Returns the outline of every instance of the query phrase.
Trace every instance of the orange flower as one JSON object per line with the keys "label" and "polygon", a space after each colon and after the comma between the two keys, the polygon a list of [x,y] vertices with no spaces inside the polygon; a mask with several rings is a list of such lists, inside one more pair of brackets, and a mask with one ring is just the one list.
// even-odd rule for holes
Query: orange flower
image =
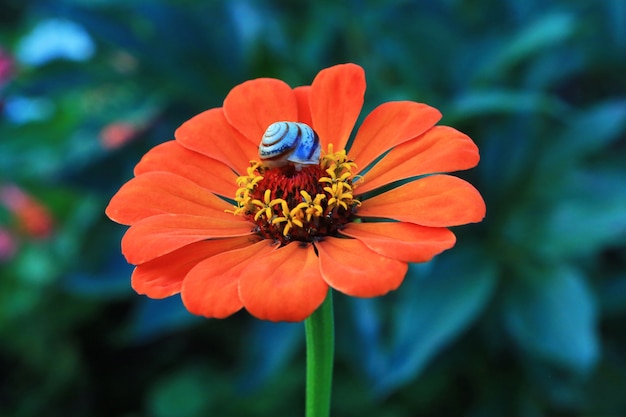
{"label": "orange flower", "polygon": [[[152,298],[163,298],[180,292],[186,308],[192,313],[222,319],[245,307],[254,317],[275,321],[302,321],[325,300],[329,287],[355,297],[377,297],[397,288],[403,280],[409,262],[424,262],[455,244],[455,235],[446,227],[481,221],[486,209],[479,192],[464,180],[440,173],[472,168],[479,162],[478,149],[469,137],[447,126],[435,126],[441,116],[437,109],[407,100],[382,104],[365,118],[349,147],[348,141],[362,107],[365,88],[364,69],[351,63],[322,70],[310,86],[292,88],[278,79],[262,78],[245,82],[232,89],[221,108],[210,109],[190,119],[176,131],[175,140],[161,144],[147,153],[135,168],[135,175],[112,199],[105,212],[112,220],[130,226],[122,240],[122,250],[129,263],[136,265],[132,278],[133,289]],[[259,159],[258,146],[268,126],[277,121],[303,122],[315,130],[322,148],[321,157],[312,164],[269,164]]]}

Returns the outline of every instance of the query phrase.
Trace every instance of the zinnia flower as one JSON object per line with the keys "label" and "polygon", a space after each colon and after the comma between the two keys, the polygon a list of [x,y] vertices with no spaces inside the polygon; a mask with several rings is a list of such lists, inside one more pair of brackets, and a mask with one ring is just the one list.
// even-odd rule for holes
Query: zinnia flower
{"label": "zinnia flower", "polygon": [[[175,133],[175,139],[151,149],[136,166],[133,177],[112,199],[105,212],[114,221],[130,226],[122,240],[122,251],[129,263],[136,265],[131,282],[136,291],[155,299],[179,293],[190,313],[222,319],[244,308],[257,318],[275,321],[300,321],[308,317],[324,300],[330,288],[355,297],[378,297],[400,286],[410,262],[424,262],[455,244],[455,236],[447,227],[481,221],[486,209],[479,192],[466,181],[443,173],[472,168],[479,162],[478,149],[469,137],[447,126],[435,126],[442,114],[428,105],[407,101],[389,102],[378,106],[363,120],[350,146],[350,137],[362,107],[366,85],[363,68],[353,64],[342,64],[320,71],[311,85],[293,88],[278,79],[262,78],[244,82],[231,90],[221,108],[210,109],[185,122]],[[269,125],[281,121],[306,123],[316,132],[321,148],[321,157],[312,164],[268,164],[259,158],[259,143]]]}

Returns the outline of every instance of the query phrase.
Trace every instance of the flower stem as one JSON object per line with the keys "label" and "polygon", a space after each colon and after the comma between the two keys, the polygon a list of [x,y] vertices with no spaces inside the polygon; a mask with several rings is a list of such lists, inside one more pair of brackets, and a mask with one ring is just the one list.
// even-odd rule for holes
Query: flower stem
{"label": "flower stem", "polygon": [[329,290],[326,299],[318,309],[309,317],[305,321],[306,346],[307,356],[306,391],[306,417],[328,417],[330,413],[330,407],[334,353],[334,323],[332,290]]}

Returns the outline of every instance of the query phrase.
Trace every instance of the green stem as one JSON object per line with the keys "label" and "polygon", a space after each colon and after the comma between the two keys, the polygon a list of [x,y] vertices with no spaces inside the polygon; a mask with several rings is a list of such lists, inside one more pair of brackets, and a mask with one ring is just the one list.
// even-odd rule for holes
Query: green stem
{"label": "green stem", "polygon": [[306,417],[328,417],[330,413],[330,407],[334,353],[334,323],[332,290],[329,290],[326,299],[318,309],[309,317],[305,321],[306,346],[307,354],[306,399]]}

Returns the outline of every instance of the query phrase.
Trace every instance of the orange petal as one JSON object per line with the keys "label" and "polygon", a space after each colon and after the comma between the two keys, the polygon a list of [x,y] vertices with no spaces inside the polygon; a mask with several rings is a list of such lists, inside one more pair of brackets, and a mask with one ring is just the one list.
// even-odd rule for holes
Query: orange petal
{"label": "orange petal", "polygon": [[229,123],[250,141],[254,146],[258,146],[265,131],[270,124],[279,121],[296,121],[298,116],[298,108],[295,96],[290,86],[280,80],[269,78],[260,78],[253,80],[247,81],[233,88],[224,100],[224,112]]}
{"label": "orange petal", "polygon": [[434,126],[441,118],[441,113],[436,109],[425,104],[407,101],[386,102],[376,108],[366,117],[358,131],[348,154],[361,170],[366,168],[369,164],[388,150],[411,139],[415,138]]}
{"label": "orange petal", "polygon": [[366,86],[364,70],[359,66],[354,64],[341,64],[320,71],[312,83],[310,95],[310,103],[313,127],[320,137],[320,142],[323,150],[327,149],[328,144],[333,143],[335,151],[345,148],[352,130],[362,108]]}
{"label": "orange petal", "polygon": [[239,174],[245,174],[246,170],[250,165],[249,160],[258,159],[258,146],[251,143],[228,123],[221,108],[214,108],[199,114],[182,124],[175,132],[176,140],[187,149],[197,152],[224,163]]}
{"label": "orange petal", "polygon": [[485,215],[485,204],[479,192],[469,183],[456,177],[445,175],[433,175],[403,185],[364,201],[356,214],[361,217],[371,217],[386,218],[433,227],[446,227],[481,221]]}
{"label": "orange petal", "polygon": [[200,262],[220,253],[251,245],[251,236],[202,241],[188,245],[175,251],[142,264],[135,268],[131,278],[132,287],[137,293],[146,295],[152,298],[164,298],[180,292],[183,281],[188,272]]}
{"label": "orange petal", "polygon": [[355,193],[360,194],[395,181],[421,175],[433,173],[451,172],[471,168],[477,165],[479,158],[478,148],[468,136],[448,126],[435,126],[420,137],[404,143],[394,148],[370,170],[363,176],[364,182],[359,185]]}
{"label": "orange petal", "polygon": [[217,238],[244,236],[251,234],[252,225],[248,222],[239,217],[233,216],[233,221],[201,216],[164,214],[146,218],[131,226],[122,239],[122,252],[129,263],[138,265],[172,252],[185,246],[199,241]]}
{"label": "orange petal", "polygon": [[181,295],[184,304],[191,313],[211,318],[224,318],[234,313],[242,308],[242,303],[239,296],[238,287],[242,269],[247,265],[255,262],[255,258],[268,256],[275,248],[269,240],[264,240],[243,248],[224,252],[200,262],[188,273],[183,282]]}
{"label": "orange petal", "polygon": [[239,285],[239,291],[240,297],[246,309],[257,318],[272,321],[289,321],[293,322],[302,321],[315,311],[325,298],[329,288],[322,278],[318,259],[311,244],[290,243],[283,247],[260,258],[254,259],[243,272]]}
{"label": "orange petal", "polygon": [[358,239],[371,249],[384,256],[404,262],[427,262],[441,252],[454,246],[456,240],[454,234],[446,228],[433,228],[410,223],[392,222],[378,222],[374,223],[349,223],[340,233]]}
{"label": "orange petal", "polygon": [[315,243],[319,256],[322,275],[325,281],[333,288],[348,295],[360,297],[372,297],[382,295],[399,287],[404,278],[408,267],[407,263],[392,259],[381,255],[371,250],[359,240],[351,239],[325,238],[325,240]]}
{"label": "orange petal", "polygon": [[174,140],[158,145],[145,154],[133,171],[136,176],[149,172],[158,171],[164,171],[173,173],[189,179],[205,189],[229,198],[233,198],[236,187],[236,175],[228,166],[223,163],[196,152],[186,149]]}
{"label": "orange petal", "polygon": [[147,217],[167,213],[206,216],[218,219],[231,220],[234,216],[224,211],[233,207],[207,190],[185,178],[171,173],[155,171],[146,173],[132,179],[122,186],[120,190],[114,195],[106,209],[107,216],[118,223],[129,225]]}
{"label": "orange petal", "polygon": [[296,88],[292,91],[294,91],[296,97],[298,109],[298,121],[306,124],[312,127],[311,111],[309,102],[310,92],[311,86],[301,86]]}

